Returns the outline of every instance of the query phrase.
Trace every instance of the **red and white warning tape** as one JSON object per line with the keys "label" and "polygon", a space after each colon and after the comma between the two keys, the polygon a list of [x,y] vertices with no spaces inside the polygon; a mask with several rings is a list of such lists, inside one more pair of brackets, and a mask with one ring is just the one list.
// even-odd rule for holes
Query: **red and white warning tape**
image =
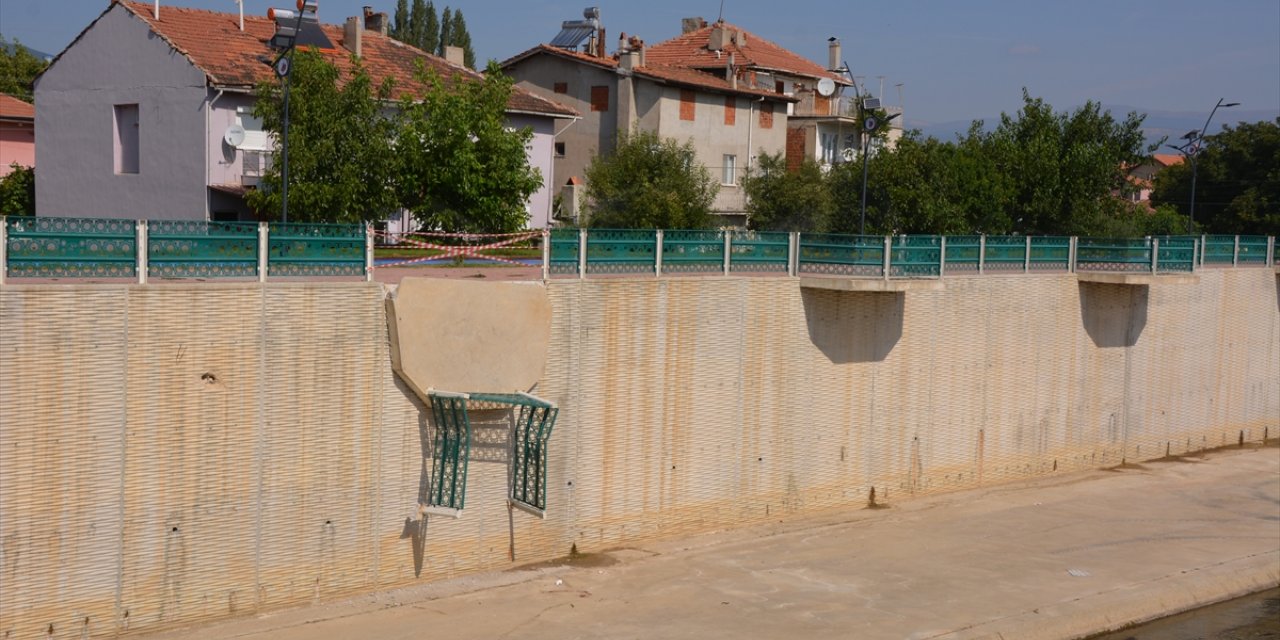
{"label": "red and white warning tape", "polygon": [[[521,262],[481,253],[483,251],[511,246],[543,235],[543,231],[536,231],[502,234],[451,233],[435,232],[405,233],[394,234],[375,231],[375,235],[387,238],[394,238],[401,244],[406,244],[419,248],[437,250],[443,252],[421,258],[378,265],[374,268],[381,268],[407,265],[436,260],[449,259],[456,257],[468,257],[521,266],[528,266]],[[490,238],[504,238],[495,242],[479,245],[443,245],[413,238],[413,236],[429,238],[459,238],[469,241],[477,241]]]}

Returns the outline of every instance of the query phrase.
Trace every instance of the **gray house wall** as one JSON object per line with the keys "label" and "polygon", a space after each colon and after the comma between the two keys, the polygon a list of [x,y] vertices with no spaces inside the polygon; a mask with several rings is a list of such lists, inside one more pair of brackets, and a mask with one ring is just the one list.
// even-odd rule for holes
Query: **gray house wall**
{"label": "gray house wall", "polygon": [[[41,215],[58,216],[170,219],[203,219],[207,216],[205,107],[208,96],[205,74],[121,6],[115,5],[70,46],[35,83],[36,125],[40,133],[36,153],[41,169],[36,178],[37,208]],[[139,173],[116,175],[114,163],[114,105],[137,104],[139,116]]]}

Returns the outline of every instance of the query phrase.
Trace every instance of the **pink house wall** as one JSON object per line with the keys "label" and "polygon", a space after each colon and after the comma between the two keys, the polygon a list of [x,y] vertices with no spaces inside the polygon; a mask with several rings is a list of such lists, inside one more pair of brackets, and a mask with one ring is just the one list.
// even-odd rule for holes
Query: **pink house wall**
{"label": "pink house wall", "polygon": [[0,123],[0,178],[7,175],[12,171],[11,166],[14,162],[22,166],[31,167],[35,166],[35,152],[34,127],[30,124],[5,123]]}

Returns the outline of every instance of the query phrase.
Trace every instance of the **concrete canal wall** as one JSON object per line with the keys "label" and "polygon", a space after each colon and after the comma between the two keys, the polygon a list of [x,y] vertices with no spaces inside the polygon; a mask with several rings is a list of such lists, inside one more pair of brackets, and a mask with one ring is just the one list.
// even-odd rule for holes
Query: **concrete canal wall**
{"label": "concrete canal wall", "polygon": [[943,290],[879,293],[803,289],[789,278],[696,278],[553,281],[546,286],[553,309],[549,361],[535,392],[562,407],[550,444],[547,519],[507,510],[507,431],[498,413],[476,415],[465,513],[458,519],[419,516],[429,477],[432,428],[426,408],[391,370],[382,284],[9,285],[0,289],[0,638],[108,637],[427,581],[511,565],[562,556],[573,546],[589,551],[833,507],[860,507],[872,491],[890,505],[920,494],[1141,460],[1262,438],[1280,431],[1280,308],[1274,269],[1203,270],[1195,284],[1084,284],[1070,274],[948,277]]}

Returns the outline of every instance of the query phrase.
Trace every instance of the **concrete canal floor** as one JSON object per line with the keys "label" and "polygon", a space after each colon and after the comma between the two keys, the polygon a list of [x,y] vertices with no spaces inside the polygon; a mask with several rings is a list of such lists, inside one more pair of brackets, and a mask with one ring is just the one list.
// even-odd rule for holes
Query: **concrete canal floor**
{"label": "concrete canal floor", "polygon": [[1274,443],[1104,471],[1076,473],[890,504],[889,508],[847,510],[632,548],[290,610],[154,636],[168,638],[238,638],[262,640],[469,638],[571,639],[580,638],[959,638],[1049,639],[1078,638],[1280,585],[1280,450]]}

